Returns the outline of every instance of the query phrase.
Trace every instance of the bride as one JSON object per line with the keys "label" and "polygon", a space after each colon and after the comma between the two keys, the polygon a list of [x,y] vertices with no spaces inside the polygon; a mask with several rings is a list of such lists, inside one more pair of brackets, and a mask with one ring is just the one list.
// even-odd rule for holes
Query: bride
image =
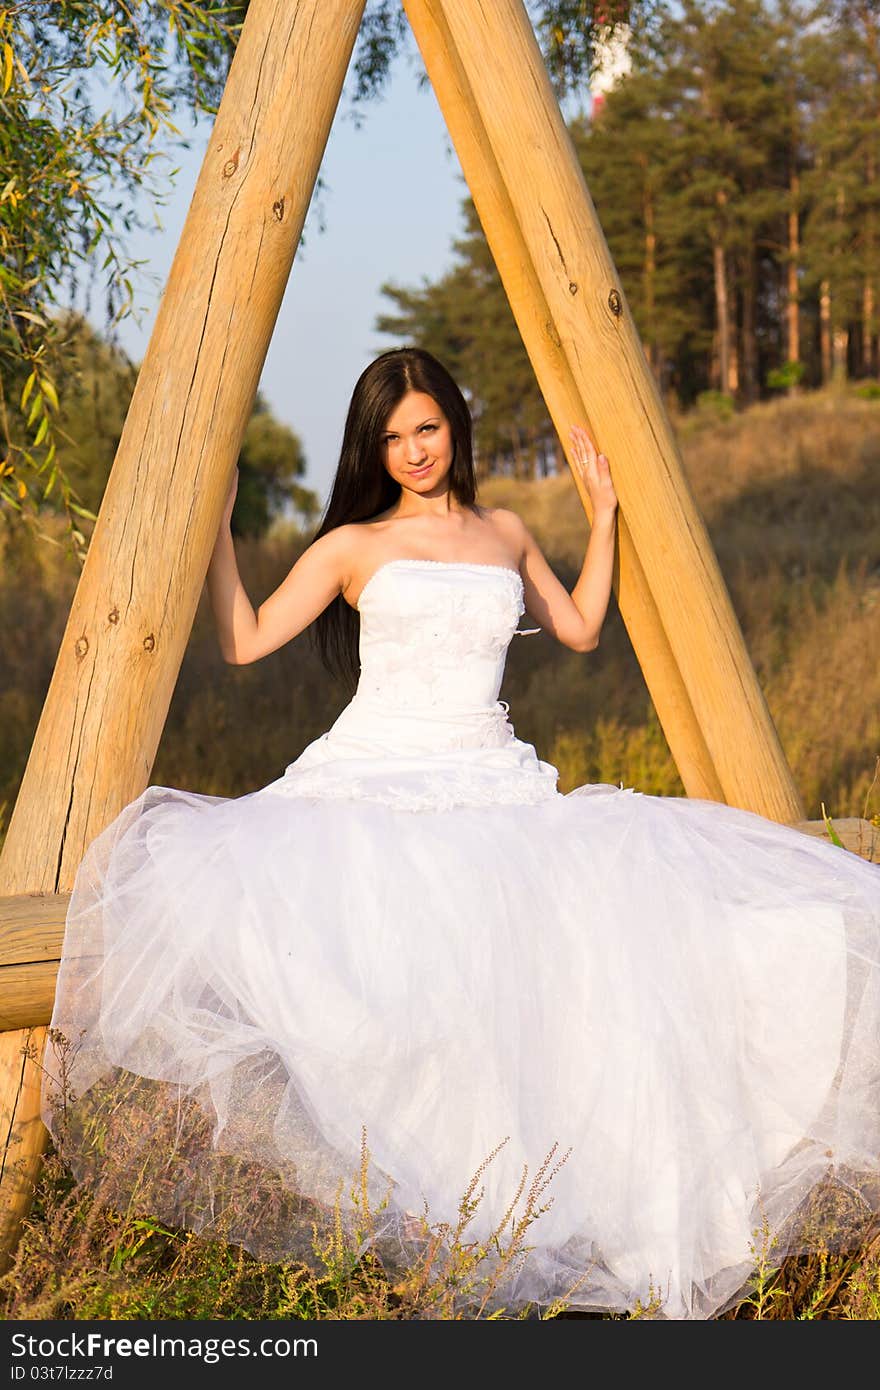
{"label": "bride", "polygon": [[269,785],[234,799],[151,785],[88,846],[71,896],[45,1069],[42,1116],[77,1176],[124,1196],[134,1189],[155,1215],[195,1230],[220,1230],[262,1259],[310,1258],[316,1223],[340,1219],[363,1237],[363,1207],[340,1198],[363,1166],[375,1248],[390,1268],[416,1262],[430,1232],[458,1231],[493,1264],[495,1305],[648,1311],[659,1318],[710,1318],[738,1300],[760,1260],[850,1241],[880,1203],[880,866],[742,809],[598,784],[559,793],[556,770],[515,734],[499,691],[512,638],[543,630],[578,653],[596,648],[610,597],[617,502],[608,462],[578,425],[570,443],[595,513],[581,573],[569,594],[517,514],[477,503],[468,405],[447,370],[426,352],[412,348],[383,353],[354,386],[333,490],[319,533],[256,613],[239,577],[230,527],[237,482],[233,478],[206,580],[225,661],[255,662],[310,627],[329,666],[356,687],[341,715]]}

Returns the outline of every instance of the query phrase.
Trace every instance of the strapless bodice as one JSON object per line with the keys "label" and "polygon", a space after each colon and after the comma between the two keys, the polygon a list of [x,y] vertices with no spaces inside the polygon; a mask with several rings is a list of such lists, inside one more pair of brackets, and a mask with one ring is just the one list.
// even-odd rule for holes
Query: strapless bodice
{"label": "strapless bodice", "polygon": [[[517,633],[538,633],[540,628],[518,629],[518,621],[525,611],[523,581],[515,568],[487,563],[400,558],[383,563],[368,580],[360,593],[359,681],[354,695],[327,733],[315,740],[285,772],[283,791],[301,795],[316,787],[325,796],[330,781],[339,785],[338,795],[370,796],[394,805],[416,808],[490,799],[535,801],[555,793],[556,769],[539,761],[533,747],[517,739],[508,717],[508,705],[498,699],[510,642]],[[492,786],[484,785],[487,768]]]}
{"label": "strapless bodice", "polygon": [[355,699],[377,701],[394,710],[478,710],[493,705],[499,694],[509,643],[524,609],[522,579],[516,570],[503,566],[419,560],[396,560],[381,565],[363,587],[358,604],[361,620],[359,651],[361,671]]}

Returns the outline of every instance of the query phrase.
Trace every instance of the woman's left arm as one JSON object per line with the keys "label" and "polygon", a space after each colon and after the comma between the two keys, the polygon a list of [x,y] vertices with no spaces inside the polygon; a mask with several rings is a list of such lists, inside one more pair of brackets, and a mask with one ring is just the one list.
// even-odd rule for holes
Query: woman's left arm
{"label": "woman's left arm", "polygon": [[611,594],[616,536],[616,519],[618,502],[606,456],[597,452],[587,432],[581,427],[574,427],[571,432],[574,461],[588,489],[593,510],[590,534],[582,570],[571,596],[593,639],[589,649],[597,647]]}
{"label": "woman's left arm", "polygon": [[589,492],[594,514],[581,573],[570,595],[554,573],[525,525],[520,521],[521,564],[526,610],[562,643],[575,651],[586,652],[597,648],[611,595],[616,535],[617,498],[607,459],[597,452],[586,430],[576,425],[571,432],[573,460]]}

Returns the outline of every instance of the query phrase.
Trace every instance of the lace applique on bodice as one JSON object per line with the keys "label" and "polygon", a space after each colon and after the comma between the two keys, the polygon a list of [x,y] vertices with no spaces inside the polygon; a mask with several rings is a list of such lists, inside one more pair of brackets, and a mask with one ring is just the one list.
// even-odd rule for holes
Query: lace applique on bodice
{"label": "lace applique on bodice", "polygon": [[407,711],[484,711],[498,699],[508,647],[524,609],[522,578],[513,568],[486,564],[421,560],[395,560],[382,565],[365,584],[358,603],[361,620],[359,651],[361,670],[356,699],[378,699],[385,707]]}
{"label": "lace applique on bodice", "polygon": [[295,795],[364,797],[407,809],[512,801],[534,802],[555,794],[556,768],[539,761],[533,747],[517,739],[508,718],[508,705],[498,698],[512,636],[541,631],[516,626],[525,611],[522,577],[511,567],[473,562],[397,559],[382,564],[364,585],[358,603],[361,622],[359,653],[361,668],[357,691],[328,732],[308,746],[271,789]]}

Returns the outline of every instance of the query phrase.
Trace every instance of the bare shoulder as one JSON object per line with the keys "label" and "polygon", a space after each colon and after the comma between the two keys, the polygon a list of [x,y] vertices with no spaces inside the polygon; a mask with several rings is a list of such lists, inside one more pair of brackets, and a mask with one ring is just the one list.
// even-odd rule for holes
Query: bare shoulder
{"label": "bare shoulder", "polygon": [[366,521],[345,523],[329,531],[320,539],[332,549],[332,561],[340,577],[340,590],[344,599],[356,606],[354,595],[359,592],[382,558],[382,538],[387,528],[382,522],[370,519]]}
{"label": "bare shoulder", "polygon": [[498,529],[499,533],[516,534],[517,530],[523,528],[524,524],[518,513],[509,508],[503,507],[490,507],[481,505],[479,509],[482,518],[491,525]]}
{"label": "bare shoulder", "polygon": [[312,542],[309,549],[314,556],[338,569],[341,578],[347,581],[352,569],[357,567],[359,557],[366,545],[365,526],[357,523],[345,523],[331,529]]}
{"label": "bare shoulder", "polygon": [[483,517],[495,530],[503,544],[509,549],[519,562],[531,538],[527,528],[519,514],[511,509],[503,507],[481,507]]}

